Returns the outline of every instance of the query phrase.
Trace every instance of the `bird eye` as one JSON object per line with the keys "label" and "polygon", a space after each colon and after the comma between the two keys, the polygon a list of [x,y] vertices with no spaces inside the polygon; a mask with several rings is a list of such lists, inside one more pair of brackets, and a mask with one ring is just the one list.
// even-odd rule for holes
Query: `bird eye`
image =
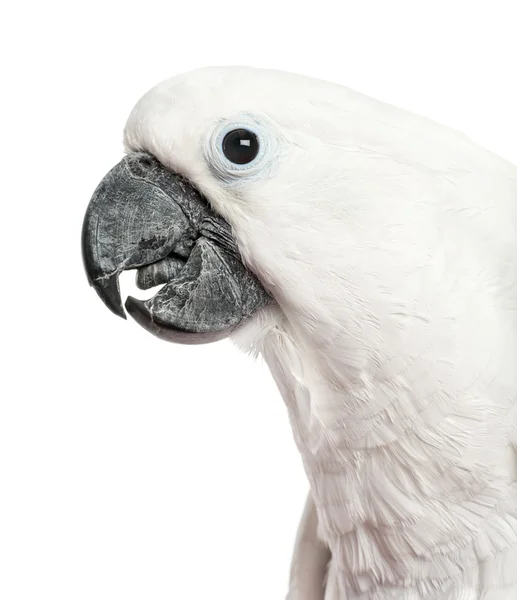
{"label": "bird eye", "polygon": [[259,142],[257,136],[252,132],[244,128],[240,128],[231,131],[226,134],[222,142],[222,147],[225,157],[232,163],[241,165],[250,163],[255,159],[259,151]]}

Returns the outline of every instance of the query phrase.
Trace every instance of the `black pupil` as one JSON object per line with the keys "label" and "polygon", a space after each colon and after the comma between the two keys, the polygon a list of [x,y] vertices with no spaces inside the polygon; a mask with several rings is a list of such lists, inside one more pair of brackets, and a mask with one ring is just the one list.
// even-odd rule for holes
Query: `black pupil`
{"label": "black pupil", "polygon": [[224,154],[228,160],[236,164],[246,164],[252,161],[257,156],[259,149],[258,139],[254,133],[245,129],[237,129],[230,132],[224,137],[222,145]]}

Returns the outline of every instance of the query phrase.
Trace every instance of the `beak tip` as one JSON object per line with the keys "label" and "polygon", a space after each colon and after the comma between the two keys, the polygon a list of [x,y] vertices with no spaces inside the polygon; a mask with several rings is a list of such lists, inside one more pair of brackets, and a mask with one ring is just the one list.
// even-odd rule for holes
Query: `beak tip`
{"label": "beak tip", "polygon": [[114,275],[107,278],[93,280],[92,285],[103,302],[114,314],[126,320],[128,320],[121,301],[118,279],[118,275]]}
{"label": "beak tip", "polygon": [[125,303],[125,308],[128,313],[139,323],[142,319],[149,319],[149,313],[147,310],[144,302],[135,298],[129,295]]}

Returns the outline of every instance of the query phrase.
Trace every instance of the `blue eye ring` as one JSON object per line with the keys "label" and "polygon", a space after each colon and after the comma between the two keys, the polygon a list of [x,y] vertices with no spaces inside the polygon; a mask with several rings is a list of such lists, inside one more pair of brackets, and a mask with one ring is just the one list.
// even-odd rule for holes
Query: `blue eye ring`
{"label": "blue eye ring", "polygon": [[[250,115],[241,115],[236,119],[228,119],[218,123],[209,138],[205,155],[211,169],[219,178],[224,180],[228,183],[239,181],[245,177],[249,178],[255,176],[268,166],[272,155],[271,151],[274,139],[267,127],[256,118]],[[228,159],[224,150],[224,141],[229,135],[238,130],[244,130],[256,139],[258,148],[254,158],[248,162],[239,164]]]}

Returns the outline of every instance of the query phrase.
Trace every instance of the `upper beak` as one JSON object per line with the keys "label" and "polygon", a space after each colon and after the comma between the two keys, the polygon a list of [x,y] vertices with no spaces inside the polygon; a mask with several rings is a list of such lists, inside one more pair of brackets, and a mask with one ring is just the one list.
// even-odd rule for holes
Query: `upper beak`
{"label": "upper beak", "polygon": [[127,311],[145,328],[163,339],[185,343],[201,343],[215,341],[228,335],[256,311],[273,301],[256,278],[242,263],[228,224],[211,210],[204,198],[182,177],[164,167],[148,153],[134,153],[127,156],[108,173],[94,192],[84,219],[82,237],[83,258],[88,280],[108,307],[116,314],[125,318],[118,281],[121,271],[138,268],[137,283],[142,289],[163,283],[167,284],[153,297],[144,302],[129,297],[125,304]]}

